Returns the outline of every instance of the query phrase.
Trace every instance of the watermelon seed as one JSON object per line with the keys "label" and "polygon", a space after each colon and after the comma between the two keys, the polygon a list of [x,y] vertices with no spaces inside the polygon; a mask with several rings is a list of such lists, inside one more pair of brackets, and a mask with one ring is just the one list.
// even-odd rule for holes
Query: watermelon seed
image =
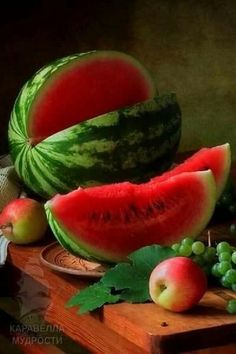
{"label": "watermelon seed", "polygon": [[91,220],[96,222],[97,220],[98,222],[98,214],[97,213],[93,211],[90,215],[90,218]]}
{"label": "watermelon seed", "polygon": [[134,204],[130,204],[129,207],[132,212],[134,215],[134,216],[139,217],[138,209],[137,208]]}
{"label": "watermelon seed", "polygon": [[154,212],[154,211],[151,205],[148,205],[146,211],[146,216],[152,216]]}
{"label": "watermelon seed", "polygon": [[154,208],[161,212],[164,212],[165,210],[165,204],[161,201],[157,201],[153,203]]}
{"label": "watermelon seed", "polygon": [[107,211],[103,213],[102,218],[104,222],[109,222],[111,219],[111,213],[110,215],[109,211]]}

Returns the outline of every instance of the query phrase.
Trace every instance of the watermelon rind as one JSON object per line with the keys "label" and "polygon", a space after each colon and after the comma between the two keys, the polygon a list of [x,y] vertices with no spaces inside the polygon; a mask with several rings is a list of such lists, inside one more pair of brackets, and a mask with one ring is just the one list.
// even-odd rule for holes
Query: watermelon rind
{"label": "watermelon rind", "polygon": [[[121,217],[120,230],[117,224],[113,225],[101,217],[97,227],[94,219],[92,229],[94,233],[99,235],[99,245],[94,241],[92,233],[90,242],[83,237],[84,233],[88,235],[90,228],[90,221],[85,219],[83,222],[80,217],[76,221],[79,230],[77,234],[71,225],[68,226],[68,222],[61,219],[57,212],[58,201],[61,207],[68,215],[71,221],[70,209],[72,206],[70,196],[73,192],[73,201],[76,201],[76,190],[66,195],[57,195],[45,204],[45,209],[49,224],[54,235],[61,245],[71,253],[90,259],[95,259],[107,262],[118,262],[124,260],[132,252],[141,247],[153,244],[170,245],[181,240],[186,237],[196,238],[205,228],[212,216],[215,208],[216,200],[216,187],[214,178],[211,170],[203,171],[184,173],[172,177],[168,180],[160,183],[159,186],[152,186],[158,194],[161,188],[165,189],[168,182],[172,191],[177,194],[177,200],[173,196],[173,201],[169,200],[165,202],[170,203],[172,210],[169,215],[176,215],[176,225],[170,225],[170,219],[161,212],[151,219],[147,218],[145,222],[137,218],[133,219],[133,223],[129,221],[125,225],[125,218]],[[113,184],[114,190],[103,197],[102,188],[110,188],[106,186],[101,187],[101,191],[97,200],[97,204],[104,205],[104,216],[106,213],[107,208],[110,204],[109,211],[112,215],[122,215],[122,208],[117,214],[113,214],[115,202],[113,199],[116,193],[113,191],[122,187]],[[170,228],[167,233],[168,237],[164,237],[160,232],[153,233],[153,228],[148,227],[156,223],[160,225],[162,222],[161,230],[166,227]],[[131,186],[131,193],[134,197],[127,197],[127,203],[137,203],[141,205],[142,195],[138,202],[137,197]],[[78,208],[73,203],[73,208],[79,216],[80,211],[83,213],[83,209],[78,200]],[[191,205],[185,203],[184,196],[190,196],[194,190],[194,194],[191,198]],[[180,214],[178,205],[184,208],[184,213],[186,213],[186,217]],[[145,209],[141,209],[136,215],[145,215]],[[123,211],[126,216],[126,202],[124,198],[124,202]],[[91,204],[91,215],[96,211]],[[147,191],[152,184],[147,183]],[[178,190],[180,184],[184,191]],[[96,206],[96,198],[92,203]],[[88,195],[92,193],[92,188]],[[140,188],[136,184],[136,188]]]}
{"label": "watermelon rind", "polygon": [[192,154],[191,156],[181,163],[175,166],[171,169],[158,176],[156,176],[150,180],[154,183],[159,183],[171,177],[180,173],[186,172],[190,172],[211,169],[215,179],[217,192],[217,199],[219,199],[226,185],[226,183],[229,177],[231,165],[231,151],[229,142],[224,144],[211,147],[205,147]]}
{"label": "watermelon rind", "polygon": [[23,113],[18,111],[19,105],[15,106],[9,125],[9,139],[11,156],[17,173],[27,186],[37,194],[47,199],[58,193],[66,193],[80,186],[85,187],[89,186],[123,181],[127,180],[137,182],[144,181],[157,174],[162,172],[170,167],[178,148],[181,135],[181,113],[175,93],[167,93],[129,107],[108,113],[82,122],[52,135],[32,147],[27,136],[26,125],[18,118]]}

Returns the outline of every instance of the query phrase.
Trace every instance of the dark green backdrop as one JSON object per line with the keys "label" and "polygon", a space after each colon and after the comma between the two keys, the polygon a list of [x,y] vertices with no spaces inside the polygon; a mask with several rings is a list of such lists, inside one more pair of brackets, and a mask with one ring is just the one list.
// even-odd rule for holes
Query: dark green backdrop
{"label": "dark green backdrop", "polygon": [[0,38],[1,42],[0,55],[0,153],[7,151],[7,125],[14,100],[21,86],[40,67],[51,60],[71,53],[97,49],[112,49],[124,51],[135,56],[152,72],[160,92],[175,91],[179,99],[183,116],[183,131],[180,149],[185,150],[220,144],[227,141],[231,143],[234,159],[236,155],[236,93],[236,2],[232,0],[228,1],[139,0],[95,1],[88,0],[82,1],[56,1],[52,0],[35,1],[30,2],[22,1],[18,4],[14,1],[7,1],[7,7],[0,10]]}

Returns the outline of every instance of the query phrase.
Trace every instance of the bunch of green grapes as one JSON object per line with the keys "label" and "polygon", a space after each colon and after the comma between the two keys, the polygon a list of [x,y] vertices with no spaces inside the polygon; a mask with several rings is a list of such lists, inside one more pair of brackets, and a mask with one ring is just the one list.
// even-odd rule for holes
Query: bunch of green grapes
{"label": "bunch of green grapes", "polygon": [[[231,290],[236,291],[236,248],[230,245],[228,242],[224,241],[218,243],[216,247],[211,246],[207,246],[201,241],[195,241],[190,238],[185,238],[179,243],[173,244],[172,249],[176,252],[178,256],[183,256],[188,257],[192,259],[199,264],[199,265],[204,271],[209,279],[214,279],[220,285]],[[229,313],[236,313],[236,300],[230,300],[227,305],[227,309]]]}
{"label": "bunch of green grapes", "polygon": [[232,247],[228,242],[224,241],[223,241],[218,244],[216,248],[217,254],[217,261],[213,266],[211,270],[212,275],[219,281],[222,286],[234,290],[232,291],[236,291],[236,251],[235,247]]}
{"label": "bunch of green grapes", "polygon": [[[234,187],[231,179],[229,179],[223,192],[221,196],[216,205],[214,216],[219,219],[231,219],[236,217],[236,195]],[[236,222],[232,222],[230,226],[230,231],[232,234],[236,234]]]}
{"label": "bunch of green grapes", "polygon": [[211,246],[207,246],[201,241],[196,241],[191,238],[186,237],[188,238],[185,238],[179,243],[172,245],[172,249],[178,254],[176,255],[188,257],[192,259],[201,266],[201,267],[205,272],[207,276],[210,276],[212,267],[215,263],[217,259],[216,248]]}

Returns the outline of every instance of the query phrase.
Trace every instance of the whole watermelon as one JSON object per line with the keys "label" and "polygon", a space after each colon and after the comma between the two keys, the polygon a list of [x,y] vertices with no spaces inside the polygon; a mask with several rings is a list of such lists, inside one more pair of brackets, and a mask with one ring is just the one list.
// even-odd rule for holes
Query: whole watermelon
{"label": "whole watermelon", "polygon": [[113,51],[94,51],[87,53],[73,55],[57,60],[39,70],[24,86],[16,99],[9,123],[9,146],[11,156],[18,174],[23,181],[32,191],[45,198],[51,197],[57,193],[65,193],[78,187],[125,181],[143,181],[165,170],[171,165],[179,144],[181,132],[181,112],[174,94],[157,95],[153,81],[147,71],[137,60],[126,54]]}

